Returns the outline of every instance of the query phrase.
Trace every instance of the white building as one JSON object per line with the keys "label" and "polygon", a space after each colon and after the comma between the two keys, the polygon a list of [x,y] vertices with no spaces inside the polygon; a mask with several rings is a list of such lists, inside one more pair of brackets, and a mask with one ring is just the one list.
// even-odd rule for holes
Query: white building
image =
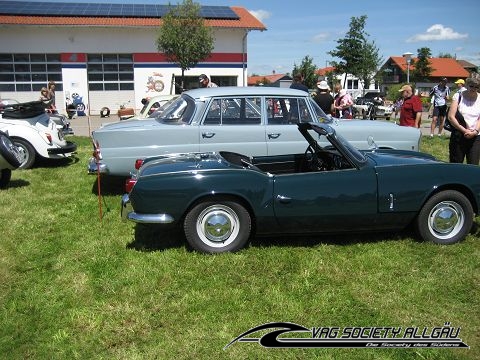
{"label": "white building", "polygon": [[329,84],[340,83],[342,86],[352,97],[354,99],[368,92],[380,92],[379,86],[376,81],[372,81],[367,89],[365,88],[363,82],[359,79],[351,74],[347,74],[345,73],[337,75],[332,79],[327,76],[334,71],[334,67],[326,67],[317,70],[316,73],[319,77],[324,77]]}
{"label": "white building", "polygon": [[[141,109],[141,99],[150,95],[170,94],[175,92],[175,82],[180,83],[181,70],[176,64],[167,62],[165,56],[157,51],[158,28],[162,23],[161,17],[168,9],[167,5],[118,4],[33,2],[23,1],[2,1],[0,12],[0,98],[14,98],[21,102],[38,100],[41,88],[50,80],[56,81],[56,104],[59,111],[65,111],[66,104],[73,101],[84,104],[89,114],[98,114],[103,106],[118,110],[119,105],[128,102],[137,109]],[[244,8],[224,6],[202,6],[200,15],[205,19],[206,25],[212,27],[215,41],[214,49],[210,57],[185,73],[187,89],[198,86],[198,76],[204,72],[219,85],[247,86],[247,37],[250,30],[266,30],[264,25]]]}

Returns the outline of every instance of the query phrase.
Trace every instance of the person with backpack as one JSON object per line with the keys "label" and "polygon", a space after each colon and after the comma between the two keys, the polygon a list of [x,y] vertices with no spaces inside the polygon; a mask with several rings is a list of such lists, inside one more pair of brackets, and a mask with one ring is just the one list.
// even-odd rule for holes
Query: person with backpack
{"label": "person with backpack", "polygon": [[339,118],[348,119],[353,119],[353,113],[352,108],[353,104],[353,100],[350,94],[348,94],[346,90],[341,88],[343,87],[339,84],[336,84],[335,87],[335,95],[336,93],[334,106],[335,112],[335,117]]}

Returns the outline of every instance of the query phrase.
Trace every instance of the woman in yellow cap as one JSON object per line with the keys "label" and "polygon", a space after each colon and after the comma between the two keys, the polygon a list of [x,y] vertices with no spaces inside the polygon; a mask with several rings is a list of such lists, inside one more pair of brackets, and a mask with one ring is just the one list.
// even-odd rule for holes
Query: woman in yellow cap
{"label": "woman in yellow cap", "polygon": [[457,93],[460,93],[466,90],[467,90],[465,86],[463,85],[465,85],[465,81],[462,79],[458,79],[455,83],[457,86]]}

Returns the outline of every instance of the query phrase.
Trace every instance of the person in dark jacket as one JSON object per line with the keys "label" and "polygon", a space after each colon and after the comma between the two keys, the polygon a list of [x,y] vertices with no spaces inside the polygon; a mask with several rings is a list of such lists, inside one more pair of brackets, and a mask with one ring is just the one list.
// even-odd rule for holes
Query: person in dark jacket
{"label": "person in dark jacket", "polygon": [[293,82],[290,86],[290,88],[295,89],[302,90],[308,93],[309,91],[308,87],[307,86],[303,84],[303,78],[302,74],[298,73],[296,74],[295,74],[293,78]]}
{"label": "person in dark jacket", "polygon": [[317,83],[318,90],[314,93],[313,98],[314,100],[324,112],[328,115],[332,115],[333,111],[334,99],[330,93],[330,89],[326,81],[322,80]]}

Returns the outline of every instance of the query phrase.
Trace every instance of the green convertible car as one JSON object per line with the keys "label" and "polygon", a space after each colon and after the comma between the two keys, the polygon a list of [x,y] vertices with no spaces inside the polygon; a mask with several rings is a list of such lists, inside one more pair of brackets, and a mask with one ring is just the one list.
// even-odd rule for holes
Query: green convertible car
{"label": "green convertible car", "polygon": [[370,138],[372,149],[361,151],[352,146],[329,125],[318,123],[301,123],[297,125],[305,140],[305,152],[300,154],[254,157],[226,151],[198,153],[172,154],[148,158],[137,162],[137,171],[126,183],[126,193],[122,198],[122,217],[138,223],[175,224],[183,228],[188,243],[193,249],[208,253],[235,251],[245,247],[252,235],[358,232],[400,230],[412,224],[422,239],[441,244],[451,244],[463,240],[470,231],[480,203],[480,166],[444,163],[430,155],[406,150],[380,150]]}

